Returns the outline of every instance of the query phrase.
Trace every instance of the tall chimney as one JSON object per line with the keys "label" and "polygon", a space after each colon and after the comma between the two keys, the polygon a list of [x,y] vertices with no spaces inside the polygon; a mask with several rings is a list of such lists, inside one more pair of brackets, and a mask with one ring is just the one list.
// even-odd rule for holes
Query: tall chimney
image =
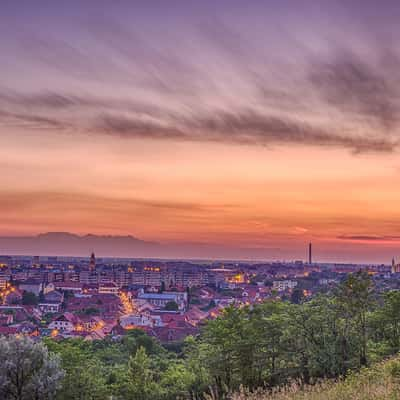
{"label": "tall chimney", "polygon": [[308,254],[309,258],[308,260],[309,264],[312,264],[312,243],[309,243],[308,250]]}

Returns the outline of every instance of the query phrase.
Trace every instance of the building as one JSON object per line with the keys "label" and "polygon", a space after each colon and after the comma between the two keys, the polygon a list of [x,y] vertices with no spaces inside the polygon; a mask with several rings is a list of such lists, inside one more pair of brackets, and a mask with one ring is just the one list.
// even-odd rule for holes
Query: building
{"label": "building", "polygon": [[297,281],[289,280],[281,280],[277,281],[273,281],[273,289],[279,291],[279,292],[284,291],[290,289],[292,289],[296,287],[298,283]]}
{"label": "building", "polygon": [[60,311],[61,307],[61,303],[57,302],[43,301],[45,302],[40,302],[38,305],[39,309],[44,313],[57,313]]}
{"label": "building", "polygon": [[0,290],[5,289],[7,286],[7,284],[9,280],[9,276],[4,274],[0,274]]}
{"label": "building", "polygon": [[400,263],[398,263],[396,264],[394,256],[392,260],[391,272],[392,274],[399,273],[400,273]]}
{"label": "building", "polygon": [[118,295],[119,291],[119,287],[115,283],[111,282],[112,283],[104,283],[99,285],[98,293],[101,294],[109,294]]}
{"label": "building", "polygon": [[91,255],[89,266],[89,271],[94,272],[96,268],[96,260],[94,252]]}
{"label": "building", "polygon": [[43,284],[40,282],[32,280],[26,280],[26,281],[20,284],[19,283],[19,288],[21,291],[22,292],[24,291],[33,293],[38,296],[43,289]]}
{"label": "building", "polygon": [[149,303],[155,306],[159,309],[165,308],[166,304],[170,302],[174,302],[178,305],[178,309],[181,311],[185,310],[187,303],[187,292],[175,292],[153,293],[142,293],[144,292],[138,294],[138,299],[145,300]]}
{"label": "building", "polygon": [[163,326],[163,323],[161,317],[157,315],[141,314],[132,314],[121,317],[120,324],[124,329],[128,329],[136,327],[159,327]]}
{"label": "building", "polygon": [[62,332],[71,332],[75,329],[75,325],[77,318],[73,315],[70,313],[64,313],[64,314],[58,317],[51,322],[48,327],[53,330],[56,330]]}
{"label": "building", "polygon": [[79,275],[79,282],[83,284],[90,285],[94,285],[99,283],[99,276],[96,271],[81,271]]}
{"label": "building", "polygon": [[75,282],[58,282],[51,286],[55,289],[63,291],[70,291],[76,293],[82,293],[82,289],[83,285],[81,283]]}

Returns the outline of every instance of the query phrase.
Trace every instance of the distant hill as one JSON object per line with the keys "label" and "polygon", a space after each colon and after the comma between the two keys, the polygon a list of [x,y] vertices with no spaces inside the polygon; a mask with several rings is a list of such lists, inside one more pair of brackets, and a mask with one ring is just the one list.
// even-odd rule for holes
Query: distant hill
{"label": "distant hill", "polygon": [[287,387],[280,390],[276,390],[272,393],[261,391],[255,394],[243,393],[237,393],[230,397],[233,400],[380,400],[399,399],[400,391],[400,358],[398,357],[391,360],[379,363],[365,369],[360,372],[350,376],[345,380],[338,382],[331,382],[327,381],[313,386],[305,387],[301,387],[297,384],[293,383]]}
{"label": "distant hill", "polygon": [[69,255],[86,256],[93,251],[100,255],[117,256],[144,256],[157,251],[160,247],[159,243],[144,241],[132,236],[128,236],[96,235],[90,234],[82,236],[67,232],[48,232],[36,236],[12,237],[0,237],[0,253],[7,254],[56,255]]}
{"label": "distant hill", "polygon": [[240,247],[232,245],[227,245],[208,243],[183,242],[175,243],[161,243],[142,240],[133,236],[97,235],[92,234],[80,235],[68,232],[48,232],[32,236],[14,236],[10,237],[0,236],[0,254],[15,255],[30,255],[87,256],[94,251],[98,256],[107,257],[175,258],[197,259],[254,260],[279,259],[281,255],[279,248],[266,248]]}

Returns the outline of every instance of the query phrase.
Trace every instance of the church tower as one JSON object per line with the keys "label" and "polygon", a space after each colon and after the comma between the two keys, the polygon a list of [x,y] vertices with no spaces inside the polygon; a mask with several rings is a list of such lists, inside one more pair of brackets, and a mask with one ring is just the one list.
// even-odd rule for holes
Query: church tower
{"label": "church tower", "polygon": [[90,272],[94,272],[96,268],[96,261],[94,251],[91,255],[89,266],[89,268]]}

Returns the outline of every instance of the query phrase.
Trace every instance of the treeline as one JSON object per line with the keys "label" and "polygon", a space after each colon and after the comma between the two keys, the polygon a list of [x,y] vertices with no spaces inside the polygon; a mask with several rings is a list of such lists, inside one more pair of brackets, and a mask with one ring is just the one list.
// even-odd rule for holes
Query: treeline
{"label": "treeline", "polygon": [[[233,306],[226,309],[222,316],[205,324],[198,338],[189,337],[183,344],[167,349],[139,330],[133,330],[119,340],[108,339],[100,341],[87,342],[80,340],[46,341],[51,367],[47,366],[46,372],[50,377],[53,368],[56,378],[48,380],[58,383],[46,398],[42,393],[40,399],[54,398],[58,400],[91,399],[137,400],[202,399],[208,393],[214,398],[225,398],[243,386],[251,390],[258,388],[268,390],[295,380],[309,385],[324,378],[346,377],[350,373],[400,350],[400,292],[392,291],[379,296],[374,290],[372,281],[368,275],[360,272],[349,276],[331,293],[317,296],[311,300],[298,304],[281,301],[267,301],[257,305],[238,308]],[[3,369],[0,373],[0,397],[6,399],[36,399],[33,397],[7,397],[7,379],[1,377],[10,373]],[[12,352],[4,353],[0,344],[0,358],[11,358],[10,369],[20,364],[12,360]]]}

